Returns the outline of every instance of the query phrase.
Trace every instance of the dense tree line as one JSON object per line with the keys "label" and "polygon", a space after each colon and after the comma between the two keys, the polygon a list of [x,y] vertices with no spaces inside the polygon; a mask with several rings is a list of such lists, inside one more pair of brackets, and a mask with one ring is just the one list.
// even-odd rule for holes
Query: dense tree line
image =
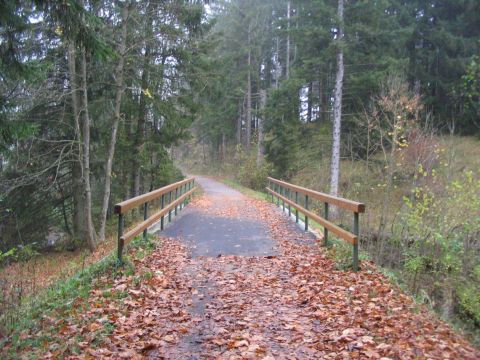
{"label": "dense tree line", "polygon": [[186,136],[197,106],[194,94],[202,84],[202,65],[199,59],[202,33],[208,29],[203,3],[195,1],[118,1],[74,0],[60,1],[4,1],[0,5],[0,125],[1,129],[0,168],[1,192],[0,215],[1,250],[5,251],[18,244],[36,243],[40,246],[45,245],[45,237],[54,226],[87,244],[93,250],[105,237],[106,225],[115,202],[140,194],[178,178],[180,174],[173,166],[169,152],[170,146]]}
{"label": "dense tree line", "polygon": [[[253,136],[264,119],[266,155],[274,165],[277,174],[287,178],[295,171],[294,156],[299,139],[303,138],[311,123],[331,123],[336,111],[342,122],[342,137],[344,146],[350,134],[359,132],[354,118],[365,111],[372,96],[379,93],[381,82],[394,73],[405,77],[413,91],[422,97],[425,112],[432,114],[435,128],[443,132],[453,127],[457,133],[478,132],[478,101],[470,101],[472,94],[465,82],[473,83],[471,65],[479,51],[480,22],[479,17],[480,10],[478,1],[393,0],[371,1],[286,0],[278,1],[257,1],[239,0],[218,3],[213,8],[218,20],[209,40],[215,44],[215,52],[209,55],[215,72],[203,99],[210,110],[202,114],[202,124],[198,128],[201,139],[207,139],[220,158],[226,143],[242,144],[249,149]],[[343,92],[335,89],[338,84],[339,58],[341,62]],[[267,100],[264,108],[260,94],[266,90]],[[354,148],[356,156],[365,156],[361,148]],[[342,101],[336,110],[335,97]],[[342,15],[338,12],[341,3]]]}

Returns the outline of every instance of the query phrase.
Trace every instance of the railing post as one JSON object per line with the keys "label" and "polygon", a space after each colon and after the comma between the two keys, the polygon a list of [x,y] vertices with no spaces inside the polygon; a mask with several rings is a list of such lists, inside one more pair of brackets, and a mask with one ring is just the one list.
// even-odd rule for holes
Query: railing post
{"label": "railing post", "polygon": [[[184,186],[184,194],[188,192],[188,184],[187,182]],[[187,204],[187,198],[186,196],[183,202],[183,208],[185,208]]]}
{"label": "railing post", "polygon": [[[183,193],[183,186],[185,185],[181,185],[181,187],[179,189],[179,197],[181,197]],[[179,205],[179,210],[181,211],[183,207],[183,200]]]}
{"label": "railing post", "polygon": [[[179,188],[179,197],[181,197],[183,193],[183,186],[182,184]],[[180,212],[182,209],[183,202],[181,202],[178,206]]]}
{"label": "railing post", "polygon": [[355,211],[354,216],[353,233],[357,236],[357,240],[353,245],[353,271],[357,272],[359,267],[359,238],[359,213]]}
{"label": "railing post", "polygon": [[[187,188],[187,183],[183,185],[183,194],[184,194],[188,191]],[[186,208],[185,207],[187,203],[187,197],[185,197],[184,201],[182,203],[182,208]]]}
{"label": "railing post", "polygon": [[124,244],[124,242],[122,238],[123,234],[124,226],[124,219],[123,214],[119,214],[118,223],[118,234],[117,251],[118,262],[122,263],[122,256]]}
{"label": "railing post", "polygon": [[[270,180],[269,184],[269,188],[274,191],[275,191],[275,186]],[[274,204],[274,195],[275,194],[271,193],[272,200],[272,204]]]}
{"label": "railing post", "polygon": [[277,206],[279,206],[280,202],[279,204],[280,198],[278,196],[279,193],[280,195],[280,187],[277,183],[276,185],[276,190],[275,190],[277,194]]}
{"label": "railing post", "polygon": [[[178,197],[181,197],[183,189],[183,185],[179,187],[178,190]],[[180,212],[182,209],[182,203],[181,203],[177,205]]]}
{"label": "railing post", "polygon": [[[172,212],[170,208],[169,210],[168,215],[168,219],[170,223],[172,220]],[[172,191],[170,191],[169,194],[169,199],[168,203],[169,205],[171,204],[172,196]]]}
{"label": "railing post", "polygon": [[[298,209],[295,209],[296,215],[295,213],[296,223],[300,222],[299,221],[299,213]],[[295,203],[298,204],[298,191],[295,191]]]}
{"label": "railing post", "polygon": [[[192,182],[190,181],[187,185],[187,189],[189,192],[192,188]],[[187,205],[190,202],[191,196],[192,195],[189,195],[186,200],[187,200]]]}
{"label": "railing post", "polygon": [[[308,210],[309,204],[309,199],[308,195],[305,195],[305,209]],[[305,213],[305,231],[308,231],[308,217]]]}
{"label": "railing post", "polygon": [[[144,220],[147,220],[148,216],[148,203],[147,201],[144,205]],[[148,229],[146,229],[148,228],[144,229],[143,234],[143,240],[146,241],[147,237],[147,235]]]}
{"label": "railing post", "polygon": [[[285,196],[286,191],[287,190],[282,187],[281,188],[281,195],[284,196]],[[283,212],[285,212],[285,202],[282,198],[282,202]]]}
{"label": "railing post", "polygon": [[[161,209],[165,208],[164,207],[165,199],[165,194],[162,194],[161,199]],[[162,232],[164,229],[164,216],[162,216],[161,219],[161,223],[160,228]]]}
{"label": "railing post", "polygon": [[[326,201],[324,204],[324,216],[325,220],[328,220],[329,214],[329,205]],[[327,246],[328,242],[328,230],[325,226],[324,228],[324,246]]]}
{"label": "railing post", "polygon": [[[289,219],[291,216],[291,206],[289,203],[288,205]],[[288,199],[291,200],[291,191],[290,189],[286,190],[288,191]]]}
{"label": "railing post", "polygon": [[[177,200],[178,198],[178,188],[176,188],[175,191],[175,199],[173,200]],[[175,216],[177,216],[177,206],[176,204],[174,210]]]}
{"label": "railing post", "polygon": [[[267,186],[270,190],[274,190],[274,186],[273,188],[272,183],[269,179],[268,182]],[[273,204],[274,202],[274,197],[273,193],[270,193],[272,201]]]}

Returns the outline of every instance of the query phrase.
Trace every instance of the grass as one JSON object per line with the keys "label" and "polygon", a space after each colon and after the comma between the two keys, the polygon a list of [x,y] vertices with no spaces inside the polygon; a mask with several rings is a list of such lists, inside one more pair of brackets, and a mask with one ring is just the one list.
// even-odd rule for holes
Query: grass
{"label": "grass", "polygon": [[[128,255],[123,264],[119,264],[115,254],[111,253],[103,259],[88,266],[67,279],[58,281],[54,283],[36,295],[28,297],[19,307],[3,315],[2,321],[6,324],[3,330],[7,334],[0,342],[0,348],[4,348],[9,343],[9,351],[0,356],[15,358],[17,353],[22,350],[43,348],[52,343],[61,343],[61,339],[56,338],[57,335],[52,327],[45,328],[43,319],[50,318],[60,319],[72,316],[73,307],[77,309],[85,309],[88,305],[87,300],[92,289],[107,289],[111,287],[109,279],[113,279],[122,274],[130,275],[134,273],[134,268]],[[145,241],[139,237],[132,241],[127,247],[131,254],[134,249],[133,257],[138,258],[143,258],[153,251],[158,244],[153,241],[151,236]],[[82,335],[79,333],[76,343],[82,341]],[[104,335],[108,335],[109,329],[103,329]],[[37,335],[33,337],[25,337],[27,333]]]}
{"label": "grass", "polygon": [[266,192],[260,192],[246,187],[240,184],[234,180],[226,178],[218,178],[218,180],[231,187],[252,198],[259,200],[263,200],[268,201],[270,197]]}

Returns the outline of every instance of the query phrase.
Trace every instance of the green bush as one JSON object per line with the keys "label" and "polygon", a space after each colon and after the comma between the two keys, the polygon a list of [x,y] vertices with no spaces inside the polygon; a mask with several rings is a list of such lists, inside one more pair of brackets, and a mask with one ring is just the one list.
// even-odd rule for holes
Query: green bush
{"label": "green bush", "polygon": [[264,190],[267,178],[272,169],[272,165],[265,160],[264,159],[259,167],[257,164],[257,156],[256,151],[245,151],[241,146],[237,146],[235,156],[236,162],[235,166],[236,172],[236,177],[243,186],[256,190]]}
{"label": "green bush", "polygon": [[474,321],[477,326],[480,326],[480,286],[478,285],[480,282],[480,277],[476,279],[476,282],[465,283],[459,286],[457,290],[457,294],[459,301],[460,312],[468,318],[470,318]]}
{"label": "green bush", "polygon": [[446,289],[452,289],[458,301],[456,306],[447,298],[438,297],[437,307],[442,308],[445,314],[453,310],[462,315],[470,318],[480,325],[480,249],[480,217],[478,213],[480,206],[480,175],[470,171],[466,171],[446,185],[442,191],[435,191],[433,186],[426,185],[414,188],[411,195],[404,197],[405,206],[400,215],[400,221],[393,236],[401,243],[403,259],[403,272],[413,293],[417,293],[420,288],[426,288],[430,294],[441,293]]}

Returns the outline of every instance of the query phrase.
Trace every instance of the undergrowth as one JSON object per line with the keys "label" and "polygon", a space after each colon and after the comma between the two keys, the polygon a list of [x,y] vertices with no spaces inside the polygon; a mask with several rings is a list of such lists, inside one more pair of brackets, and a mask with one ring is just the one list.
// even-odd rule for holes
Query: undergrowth
{"label": "undergrowth", "polygon": [[[25,349],[47,347],[51,344],[61,344],[61,341],[56,341],[57,334],[50,325],[45,326],[44,319],[61,319],[73,316],[72,309],[83,309],[88,307],[88,299],[90,292],[94,289],[108,289],[115,278],[125,275],[132,275],[136,272],[132,260],[143,258],[152,252],[158,245],[154,237],[149,235],[146,240],[140,237],[135,238],[126,248],[123,264],[119,262],[114,252],[101,260],[86,267],[68,279],[62,280],[41,291],[38,295],[26,298],[21,305],[5,314],[0,318],[2,337],[0,341],[0,348],[4,349],[8,343],[8,353],[0,353],[0,357],[8,357],[15,358],[16,353]],[[82,334],[78,333],[75,343],[82,342]],[[100,335],[107,335],[112,329],[105,328]],[[28,333],[38,335],[34,337],[26,337]]]}

